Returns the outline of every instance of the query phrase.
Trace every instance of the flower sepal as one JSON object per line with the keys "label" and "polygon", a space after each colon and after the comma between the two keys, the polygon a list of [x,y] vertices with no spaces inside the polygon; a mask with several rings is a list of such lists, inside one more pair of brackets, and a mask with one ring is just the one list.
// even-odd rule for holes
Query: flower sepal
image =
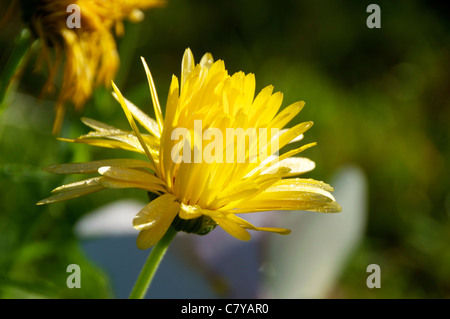
{"label": "flower sepal", "polygon": [[171,225],[176,229],[174,230],[201,235],[205,235],[212,231],[218,224],[208,216],[204,215],[196,218],[190,219],[182,219],[177,215],[174,219]]}
{"label": "flower sepal", "polygon": [[[213,219],[208,216],[199,214],[201,215],[198,217],[185,219],[180,217],[178,213],[171,224],[177,232],[181,231],[194,234],[201,235],[205,235],[212,231],[217,225],[217,224]],[[192,215],[192,210],[193,206],[185,205],[181,205],[181,212],[186,212],[190,210]],[[159,197],[158,195],[150,192],[148,192],[148,196],[150,201],[152,201]]]}

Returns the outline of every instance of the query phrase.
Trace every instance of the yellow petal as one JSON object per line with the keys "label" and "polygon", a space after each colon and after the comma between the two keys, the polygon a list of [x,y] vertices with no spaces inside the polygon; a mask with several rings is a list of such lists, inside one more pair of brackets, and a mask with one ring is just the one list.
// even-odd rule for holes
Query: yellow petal
{"label": "yellow petal", "polygon": [[282,235],[289,235],[291,232],[291,230],[282,228],[268,227],[254,227],[253,230],[260,231],[270,232],[275,233]]}
{"label": "yellow petal", "polygon": [[[138,121],[138,122],[146,128],[146,130],[155,136],[159,138],[161,135],[157,121],[156,121],[150,117],[139,108],[131,102],[124,97],[124,100],[128,108],[132,114]],[[119,99],[116,93],[114,91],[113,93],[113,97],[120,103]]]}
{"label": "yellow petal", "polygon": [[168,127],[172,128],[173,121],[178,103],[178,92],[179,88],[178,81],[177,77],[173,75],[169,90],[166,106],[165,121],[164,125],[167,130],[167,126]]}
{"label": "yellow petal", "polygon": [[312,142],[304,145],[300,147],[287,152],[279,156],[278,160],[280,161],[282,160],[298,154],[299,153],[304,151],[305,150],[317,145],[317,143],[316,142]]}
{"label": "yellow petal", "polygon": [[295,179],[284,179],[277,182],[256,196],[246,201],[239,202],[239,207],[232,211],[236,213],[276,210],[305,210],[330,213],[341,211],[341,207],[336,202],[333,196],[328,192],[333,190],[328,184],[310,179],[303,179],[297,178]]}
{"label": "yellow petal", "polygon": [[133,159],[110,159],[108,160],[102,160],[89,162],[79,163],[72,163],[51,165],[43,169],[48,172],[60,174],[79,174],[96,173],[100,167],[107,166],[125,167],[134,168],[147,168],[151,169],[152,167],[150,163],[141,160]]}
{"label": "yellow petal", "polygon": [[[304,122],[297,125],[291,128],[285,133],[280,136],[277,144],[278,144],[279,149],[283,148],[286,145],[291,141],[296,138],[301,134],[302,134],[307,131],[307,130],[313,126],[313,122],[311,121],[307,121],[309,122]],[[274,150],[274,147],[271,147],[271,150]]]}
{"label": "yellow petal", "polygon": [[[84,135],[80,136],[79,139],[104,138],[115,140],[122,142],[131,146],[139,150],[143,153],[145,152],[137,137],[132,133],[116,129],[114,130],[108,130],[94,131]],[[149,151],[154,158],[156,154],[158,154],[160,139],[152,135],[145,134],[147,135],[142,135],[142,138],[149,149]]]}
{"label": "yellow petal", "polygon": [[151,73],[145,60],[142,56],[141,60],[143,64],[148,81],[149,87],[150,88],[151,96],[155,114],[159,129],[159,137],[162,133],[163,129],[163,120],[161,108],[157,94],[154,82]]}
{"label": "yellow petal", "polygon": [[119,141],[114,140],[87,138],[78,138],[72,139],[62,138],[58,138],[58,140],[66,142],[77,143],[87,144],[89,145],[108,148],[114,148],[126,150],[141,153],[145,153],[144,151],[140,146],[136,147],[130,144]]}
{"label": "yellow petal", "polygon": [[272,127],[281,129],[282,128],[288,123],[301,111],[305,104],[303,101],[298,101],[288,106],[278,113],[273,119],[268,126],[268,127]]}
{"label": "yellow petal", "polygon": [[262,112],[264,111],[267,104],[268,99],[272,96],[272,93],[274,88],[271,84],[260,91],[254,100],[251,106],[249,116],[250,119],[248,124],[256,127],[256,123],[257,123]]}
{"label": "yellow petal", "polygon": [[[210,68],[214,62],[214,61],[213,57],[211,53],[205,53],[201,59],[199,65],[203,68],[210,69]],[[192,60],[193,62],[193,58],[192,56]]]}
{"label": "yellow petal", "polygon": [[316,145],[318,144],[314,142],[313,142],[287,152],[279,156],[271,155],[269,156],[265,159],[257,166],[244,176],[244,178],[248,178],[256,175],[259,174],[266,169],[276,164],[276,163],[295,155],[307,149]]}
{"label": "yellow petal", "polygon": [[138,182],[126,181],[110,178],[108,177],[104,177],[101,181],[103,186],[107,188],[116,189],[129,188],[133,188],[142,189],[155,194],[159,195],[166,192],[166,191],[161,185],[142,182]]}
{"label": "yellow petal", "polygon": [[229,234],[234,237],[241,240],[246,241],[250,240],[251,236],[240,224],[230,219],[225,215],[222,217],[216,214],[212,214],[210,217],[221,227]]}
{"label": "yellow petal", "polygon": [[114,127],[101,122],[90,118],[84,117],[82,117],[81,120],[84,124],[98,131],[113,130],[115,130],[118,129]]}
{"label": "yellow petal", "polygon": [[202,216],[202,208],[197,205],[186,205],[182,203],[181,202],[180,208],[179,217],[183,219],[190,219],[197,218]]}
{"label": "yellow petal", "polygon": [[[113,88],[119,99],[120,103],[129,122],[145,153],[149,159],[152,163],[154,167],[158,167],[155,163],[155,161],[140,133],[138,128],[137,127],[132,115],[127,106],[123,96],[120,91],[114,83],[113,81],[112,84]],[[159,174],[158,170],[156,173]]]}
{"label": "yellow petal", "polygon": [[242,225],[231,218],[233,215],[232,213],[220,211],[221,210],[202,209],[202,214],[211,218],[220,226],[227,232],[231,235],[241,240],[247,241],[251,238],[250,234],[246,231]]}
{"label": "yellow petal", "polygon": [[36,205],[43,205],[70,199],[75,198],[92,193],[105,189],[105,188],[101,183],[101,178],[97,177],[84,180],[61,186],[52,191],[57,194],[52,196],[45,199],[39,201]]}
{"label": "yellow petal", "polygon": [[[270,186],[274,184],[281,179],[281,177],[287,174],[290,169],[285,167],[282,167],[272,174],[258,175],[253,176],[250,178],[246,179],[240,183],[237,183],[233,186],[237,192],[241,188],[246,190],[248,186],[257,185],[257,189],[256,189],[251,193],[242,193],[246,196],[241,196],[237,194],[234,198],[228,198],[226,201],[222,199],[216,205],[225,205],[217,208],[228,211],[237,207],[241,207],[241,202],[246,202],[250,200],[259,194],[264,191]],[[218,199],[220,199],[222,195],[218,195]]]}
{"label": "yellow petal", "polygon": [[195,64],[194,59],[192,52],[189,47],[187,48],[184,53],[182,60],[181,75],[181,89],[182,91],[187,79],[194,68]]}
{"label": "yellow petal", "polygon": [[170,212],[176,211],[177,214],[180,206],[180,204],[174,200],[177,200],[173,195],[169,194],[165,194],[158,197],[145,206],[135,217],[133,220],[133,227],[138,230],[148,229],[154,226],[156,222],[165,217],[165,215],[174,215]]}
{"label": "yellow petal", "polygon": [[283,99],[283,95],[281,92],[277,92],[270,96],[270,97],[267,102],[264,112],[260,113],[258,118],[257,126],[262,127],[266,126],[271,121],[272,121],[274,117],[277,113],[282,103]]}
{"label": "yellow petal", "polygon": [[133,220],[133,225],[136,229],[141,230],[137,239],[137,244],[138,248],[143,249],[149,248],[159,241],[167,231],[175,217],[178,213],[180,205],[178,202],[175,202],[175,197],[169,194],[165,194],[157,198],[145,206],[136,216]]}
{"label": "yellow petal", "polygon": [[[290,141],[289,142],[288,144],[294,143],[300,141],[304,138],[304,135],[303,134],[299,134],[298,136],[294,138]],[[278,137],[282,135],[288,131],[290,129],[280,129],[278,133]]]}
{"label": "yellow petal", "polygon": [[291,170],[287,174],[283,176],[290,176],[302,174],[311,171],[315,168],[315,163],[308,158],[298,157],[290,157],[277,162],[273,165],[265,169],[261,174],[272,174],[280,168],[285,166]]}
{"label": "yellow petal", "polygon": [[257,227],[245,220],[233,214],[228,214],[227,217],[243,226],[244,228],[257,231],[263,231],[277,233],[283,235],[287,235],[291,233],[292,232],[288,229],[281,228],[267,227]]}
{"label": "yellow petal", "polygon": [[289,191],[296,188],[297,187],[304,187],[308,186],[318,188],[329,192],[333,192],[335,190],[330,185],[324,182],[315,180],[314,179],[294,178],[290,178],[292,179],[285,179],[281,180],[274,184],[272,190],[275,191],[280,191],[284,190]]}
{"label": "yellow petal", "polygon": [[147,172],[142,170],[138,170],[130,168],[116,167],[106,166],[104,167],[100,167],[98,170],[99,173],[110,178],[119,180],[121,181],[135,183],[136,185],[140,185],[149,189],[154,189],[156,188],[164,192],[163,183],[160,179],[153,175]]}

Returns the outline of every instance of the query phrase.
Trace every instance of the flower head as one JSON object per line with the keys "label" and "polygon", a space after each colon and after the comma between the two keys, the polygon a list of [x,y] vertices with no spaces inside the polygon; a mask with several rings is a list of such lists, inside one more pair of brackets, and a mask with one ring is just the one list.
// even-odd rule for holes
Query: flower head
{"label": "flower head", "polygon": [[[91,119],[83,118],[84,123],[94,130],[88,134],[74,139],[61,139],[66,141],[127,150],[145,154],[147,160],[127,159],[114,159],[83,163],[74,163],[49,166],[47,170],[54,173],[99,173],[99,176],[59,187],[54,190],[54,195],[37,203],[46,204],[76,197],[108,188],[139,188],[158,195],[134,217],[133,226],[140,231],[137,241],[138,247],[144,249],[150,247],[160,239],[171,225],[177,230],[205,234],[218,225],[231,235],[242,240],[250,239],[249,229],[287,234],[291,231],[286,229],[255,226],[238,216],[239,214],[276,210],[306,210],[320,212],[337,212],[341,209],[331,194],[332,186],[316,180],[294,177],[314,169],[315,163],[306,158],[293,156],[314,145],[310,143],[281,154],[279,150],[288,144],[300,140],[304,132],[312,126],[312,122],[301,123],[289,129],[283,129],[302,109],[304,102],[296,102],[279,111],[283,96],[280,92],[273,93],[273,86],[266,87],[255,97],[255,78],[253,74],[236,73],[230,76],[221,60],[214,62],[211,54],[205,54],[199,64],[195,64],[191,51],[187,48],[182,61],[181,82],[173,75],[163,118],[151,73],[143,59],[155,112],[156,120],[152,119],[125,98],[113,83],[115,97],[121,105],[132,128],[132,132],[126,132]],[[136,121],[142,126],[145,132],[141,133]]]}
{"label": "flower head", "polygon": [[[38,67],[45,63],[49,71],[48,78],[43,90],[43,94],[51,93],[53,89],[53,82],[61,64],[63,64],[63,77],[59,95],[56,104],[56,117],[53,130],[55,134],[59,132],[63,119],[66,102],[71,101],[77,110],[80,110],[91,95],[94,86],[102,85],[109,86],[118,68],[119,58],[114,37],[110,29],[115,28],[116,34],[123,35],[123,19],[127,18],[133,21],[140,21],[144,17],[140,9],[149,8],[163,4],[163,0],[106,1],[100,0],[42,0],[28,1],[22,0],[22,6],[24,18],[41,41],[40,57],[38,63]],[[67,23],[72,12],[73,5],[78,5],[80,16],[80,27],[69,27]],[[52,48],[54,52],[54,57],[51,53]]]}

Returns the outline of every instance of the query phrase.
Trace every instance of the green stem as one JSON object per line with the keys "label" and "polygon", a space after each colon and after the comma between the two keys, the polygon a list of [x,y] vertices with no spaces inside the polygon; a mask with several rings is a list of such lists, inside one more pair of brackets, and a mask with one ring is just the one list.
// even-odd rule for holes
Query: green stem
{"label": "green stem", "polygon": [[177,231],[171,226],[166,233],[157,244],[153,247],[149,256],[141,271],[141,272],[129,297],[129,299],[140,299],[144,298],[153,278],[156,271],[164,255],[168,248],[170,243],[175,236]]}
{"label": "green stem", "polygon": [[3,104],[8,92],[8,90],[24,59],[31,45],[30,41],[31,37],[30,30],[24,29],[21,33],[16,42],[15,46],[0,75],[0,106]]}

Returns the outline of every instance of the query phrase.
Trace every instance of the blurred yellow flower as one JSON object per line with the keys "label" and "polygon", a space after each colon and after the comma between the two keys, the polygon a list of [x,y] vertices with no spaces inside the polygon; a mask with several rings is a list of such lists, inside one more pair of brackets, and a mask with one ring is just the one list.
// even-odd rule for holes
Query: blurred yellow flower
{"label": "blurred yellow flower", "polygon": [[[108,188],[139,188],[158,195],[139,212],[133,221],[133,226],[140,231],[137,240],[137,246],[142,249],[149,248],[161,239],[172,224],[176,230],[204,234],[218,225],[231,235],[242,240],[250,240],[250,235],[247,230],[256,230],[287,234],[291,231],[286,229],[266,227],[257,227],[237,216],[239,214],[275,210],[306,210],[320,212],[337,212],[341,210],[331,193],[332,187],[325,183],[311,179],[293,177],[312,170],[316,164],[307,158],[293,156],[316,144],[311,143],[278,155],[279,149],[302,138],[305,131],[312,126],[312,122],[301,123],[289,129],[282,128],[302,110],[304,102],[296,102],[280,111],[283,95],[279,92],[273,93],[273,86],[266,87],[255,97],[255,78],[253,74],[235,73],[230,77],[222,60],[214,62],[211,54],[205,54],[199,64],[195,65],[192,53],[188,48],[183,56],[180,88],[177,77],[173,76],[163,117],[152,76],[143,58],[155,112],[156,120],[151,118],[125,98],[113,83],[115,97],[121,105],[132,128],[132,132],[127,132],[91,119],[83,118],[84,123],[95,130],[78,138],[61,140],[111,148],[118,148],[145,154],[148,160],[126,159],[113,159],[90,162],[54,165],[47,168],[48,172],[68,174],[97,172],[101,175],[56,188],[52,196],[37,203],[47,204],[80,196]],[[230,139],[220,135],[232,129],[236,132],[245,130],[248,134],[244,136],[237,134]],[[243,160],[238,160],[238,145],[247,145]],[[178,129],[185,130],[181,143],[175,133]],[[278,132],[273,135],[254,133],[268,130]],[[147,131],[141,134],[135,120]],[[204,155],[203,161],[194,158],[200,154]],[[239,140],[235,147],[235,136]]]}
{"label": "blurred yellow flower", "polygon": [[[115,1],[93,0],[38,0],[36,1],[22,1],[22,9],[26,20],[40,39],[41,46],[38,67],[45,63],[48,69],[48,78],[43,89],[43,95],[53,92],[53,83],[58,70],[63,64],[63,76],[59,94],[56,104],[56,116],[53,129],[54,134],[59,132],[63,121],[66,101],[71,101],[77,110],[81,110],[87,100],[91,95],[94,86],[102,85],[109,86],[118,68],[119,58],[114,37],[111,31],[114,27],[117,35],[123,35],[123,19],[127,18],[133,21],[139,21],[143,19],[142,9],[163,5],[164,0],[119,0]],[[71,16],[73,5],[77,5],[80,13],[80,27],[69,27],[67,23]],[[50,54],[51,49],[55,50],[54,55]]]}

